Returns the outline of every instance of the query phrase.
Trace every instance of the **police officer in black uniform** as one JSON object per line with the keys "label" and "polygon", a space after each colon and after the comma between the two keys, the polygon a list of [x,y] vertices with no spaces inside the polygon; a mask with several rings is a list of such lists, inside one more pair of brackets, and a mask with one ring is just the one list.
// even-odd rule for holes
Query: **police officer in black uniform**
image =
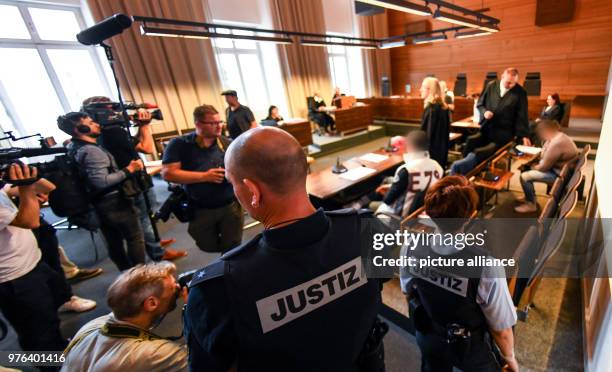
{"label": "police officer in black uniform", "polygon": [[366,278],[360,256],[360,215],[355,209],[327,212],[313,208],[306,191],[307,161],[299,143],[285,131],[270,127],[260,127],[241,134],[228,148],[225,159],[227,178],[233,185],[238,200],[254,218],[262,222],[265,230],[250,241],[226,253],[218,260],[196,273],[190,283],[189,297],[184,316],[185,332],[189,348],[189,365],[193,371],[226,371],[234,365],[240,371],[360,371],[364,347],[377,323],[377,315],[381,301],[380,281]]}
{"label": "police officer in black uniform", "polygon": [[[408,294],[411,317],[415,323],[417,341],[422,354],[422,371],[443,372],[453,372],[453,366],[467,372],[500,371],[502,367],[493,352],[492,340],[499,349],[499,356],[507,370],[518,371],[518,364],[514,355],[514,341],[512,327],[516,324],[517,316],[508,288],[504,271],[491,267],[483,266],[469,267],[455,267],[450,268],[408,266],[402,269],[400,277],[403,291]],[[440,180],[429,189],[425,197],[425,208],[438,234],[460,234],[478,204],[478,196],[475,190],[463,176],[449,176]],[[407,254],[415,258],[420,263],[422,258],[436,259],[441,257],[467,260],[478,255],[488,255],[474,245],[459,247],[438,243],[413,249]]]}

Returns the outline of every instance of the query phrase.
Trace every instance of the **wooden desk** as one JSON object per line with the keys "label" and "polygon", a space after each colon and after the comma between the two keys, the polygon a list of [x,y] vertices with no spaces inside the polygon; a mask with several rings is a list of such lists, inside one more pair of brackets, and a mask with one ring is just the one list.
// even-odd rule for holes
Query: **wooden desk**
{"label": "wooden desk", "polygon": [[453,118],[463,118],[474,115],[473,114],[474,100],[470,97],[458,97],[456,96],[454,100],[454,105],[455,105],[453,113]]}
{"label": "wooden desk", "polygon": [[279,125],[279,128],[283,129],[289,133],[299,142],[302,147],[306,147],[313,144],[310,122],[305,119],[290,119],[285,121],[284,121],[282,125]]}
{"label": "wooden desk", "polygon": [[502,169],[492,168],[488,170],[493,174],[499,176],[499,179],[496,181],[487,181],[483,179],[479,176],[475,176],[472,182],[475,186],[477,186],[496,191],[502,190],[513,175],[515,173]]}
{"label": "wooden desk", "polygon": [[358,99],[358,101],[368,104],[372,107],[372,116],[377,119],[386,120],[390,120],[420,122],[421,120],[424,108],[423,105],[423,99],[414,97],[373,97],[371,98]]}
{"label": "wooden desk", "polygon": [[161,173],[162,168],[161,161],[162,160],[158,160],[156,161],[146,161],[144,162],[147,173],[151,176],[157,175],[157,174]]}
{"label": "wooden desk", "polygon": [[341,96],[337,98],[331,103],[333,104],[338,108],[349,108],[353,106],[356,101],[355,97],[353,96]]}
{"label": "wooden desk", "polygon": [[473,120],[473,116],[470,116],[455,122],[451,123],[451,127],[453,128],[460,129],[480,129],[480,125],[479,124],[474,122]]}
{"label": "wooden desk", "polygon": [[546,99],[537,97],[528,97],[528,118],[529,120],[533,120],[537,119],[540,115],[542,109],[546,106],[547,106]]}
{"label": "wooden desk", "polygon": [[457,140],[462,137],[462,134],[460,133],[452,132],[450,133],[449,134],[449,141],[452,142],[456,141]]}
{"label": "wooden desk", "polygon": [[335,115],[336,128],[339,133],[345,134],[363,129],[367,129],[373,122],[371,105],[364,105],[362,106],[355,106],[348,108],[336,109],[334,113]]}
{"label": "wooden desk", "polygon": [[350,169],[363,166],[364,165],[375,170],[375,172],[361,179],[355,181],[351,181],[340,177],[340,174],[336,174],[332,173],[332,167],[328,167],[322,170],[309,174],[307,178],[307,190],[310,195],[324,200],[332,197],[344,190],[359,183],[363,182],[384,172],[402,163],[403,157],[395,153],[388,153],[381,150],[373,152],[375,153],[387,155],[388,159],[378,163],[372,163],[361,160],[357,157],[348,160],[342,163],[346,168]]}

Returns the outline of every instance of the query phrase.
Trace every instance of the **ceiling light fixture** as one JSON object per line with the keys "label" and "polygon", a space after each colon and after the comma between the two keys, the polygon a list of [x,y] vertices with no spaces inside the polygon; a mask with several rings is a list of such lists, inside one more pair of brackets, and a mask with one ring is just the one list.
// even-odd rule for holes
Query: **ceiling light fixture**
{"label": "ceiling light fixture", "polygon": [[404,39],[396,41],[381,42],[379,45],[379,48],[382,49],[387,49],[391,48],[400,47],[406,46],[406,40]]}
{"label": "ceiling light fixture", "polygon": [[444,33],[443,35],[431,36],[414,37],[413,40],[413,44],[417,45],[420,44],[439,42],[446,40],[447,40],[447,37]]}
{"label": "ceiling light fixture", "polygon": [[426,6],[414,4],[407,1],[399,0],[356,0],[359,2],[385,8],[399,11],[422,16],[429,16],[432,14],[430,8]]}
{"label": "ceiling light fixture", "polygon": [[316,40],[300,38],[300,44],[306,46],[327,46],[332,45],[352,47],[357,47],[367,49],[377,49],[377,45],[375,44],[356,43],[348,42],[333,41],[323,40]]}
{"label": "ceiling light fixture", "polygon": [[492,23],[484,23],[479,20],[475,20],[450,13],[442,11],[438,8],[434,13],[433,17],[438,20],[447,22],[463,26],[484,30],[490,32],[495,32],[499,31],[496,25]]}
{"label": "ceiling light fixture", "polygon": [[457,39],[469,38],[473,37],[489,35],[491,34],[491,32],[480,30],[470,30],[472,31],[456,32],[454,36]]}
{"label": "ceiling light fixture", "polygon": [[283,37],[272,37],[253,35],[243,35],[220,33],[216,32],[202,31],[186,30],[162,28],[150,27],[146,25],[141,25],[141,34],[148,36],[162,36],[167,37],[190,38],[204,39],[213,38],[236,39],[272,42],[282,44],[292,44],[293,42],[291,38],[287,36]]}

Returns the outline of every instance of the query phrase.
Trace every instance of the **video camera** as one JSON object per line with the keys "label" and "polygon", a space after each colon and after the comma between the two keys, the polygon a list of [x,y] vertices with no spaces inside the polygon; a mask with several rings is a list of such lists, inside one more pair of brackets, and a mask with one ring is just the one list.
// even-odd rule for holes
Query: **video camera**
{"label": "video camera", "polygon": [[[97,102],[83,106],[83,111],[87,113],[93,120],[102,126],[117,125],[125,125],[124,117],[119,103],[115,102]],[[138,104],[132,103],[126,103],[124,106],[128,114],[129,121],[136,122],[137,114],[137,109],[147,109],[151,114],[153,120],[163,120],[163,116],[161,110],[156,105],[147,103]]]}
{"label": "video camera", "polygon": [[[0,174],[2,174],[2,181],[17,185],[17,183],[8,180],[8,173],[7,171],[11,164],[18,163],[20,158],[28,158],[48,155],[65,154],[68,150],[63,147],[54,147],[56,143],[52,136],[44,138],[39,134],[17,138],[10,132],[6,132],[8,137],[0,138],[0,140],[11,140],[15,141],[36,136],[40,137],[39,140],[41,147],[37,148],[27,148],[13,147],[0,149]],[[28,165],[38,169],[38,178],[47,178],[48,174],[55,171],[57,167],[54,161],[39,163]],[[26,184],[23,181],[18,184]]]}

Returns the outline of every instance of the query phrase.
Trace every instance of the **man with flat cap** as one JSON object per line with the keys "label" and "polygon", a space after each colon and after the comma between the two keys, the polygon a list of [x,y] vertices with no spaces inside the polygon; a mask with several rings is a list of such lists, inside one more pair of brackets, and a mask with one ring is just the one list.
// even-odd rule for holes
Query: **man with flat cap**
{"label": "man with flat cap", "polygon": [[252,112],[249,107],[243,105],[238,101],[237,92],[234,90],[227,90],[222,92],[228,105],[226,109],[227,130],[228,129],[230,138],[234,139],[247,130],[257,127],[258,125]]}
{"label": "man with flat cap", "polygon": [[238,200],[251,215],[263,224],[265,230],[250,241],[228,252],[207,267],[195,273],[190,285],[189,297],[184,317],[185,333],[190,351],[189,362],[191,370],[224,371],[234,366],[240,371],[353,371],[362,368],[366,355],[373,355],[365,343],[378,345],[377,357],[382,367],[368,370],[383,371],[384,367],[381,336],[377,338],[371,334],[382,335],[378,330],[385,327],[376,319],[381,301],[379,280],[367,278],[362,265],[360,247],[364,239],[360,231],[363,220],[362,213],[352,209],[328,212],[313,207],[306,191],[307,161],[300,144],[285,131],[270,127],[259,127],[245,133],[232,142],[225,155],[226,175],[233,186]]}

